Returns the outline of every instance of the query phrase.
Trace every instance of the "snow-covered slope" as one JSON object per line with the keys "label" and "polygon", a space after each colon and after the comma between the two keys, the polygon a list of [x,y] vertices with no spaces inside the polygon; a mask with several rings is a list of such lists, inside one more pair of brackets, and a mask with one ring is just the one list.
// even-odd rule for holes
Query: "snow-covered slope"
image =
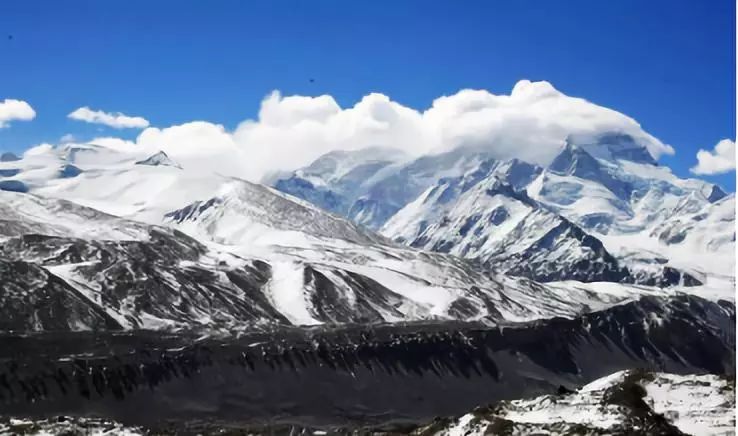
{"label": "snow-covered slope", "polygon": [[233,245],[251,245],[256,239],[265,240],[271,236],[277,240],[284,237],[286,244],[291,237],[296,245],[306,238],[342,240],[353,243],[366,244],[377,243],[385,241],[381,236],[364,230],[344,218],[332,215],[310,203],[288,197],[284,194],[267,187],[235,179],[224,182],[215,196],[185,205],[180,209],[168,212],[164,216],[163,223],[175,226],[188,233],[203,236],[216,242]]}
{"label": "snow-covered slope", "polygon": [[685,267],[696,266],[704,271],[720,273],[730,276],[734,276],[735,229],[735,195],[733,194],[716,201],[690,210],[677,210],[668,218],[651,228],[649,236],[658,240],[660,246],[667,245],[671,263]]}
{"label": "snow-covered slope", "polygon": [[347,216],[355,200],[366,192],[376,179],[381,179],[382,173],[404,161],[408,159],[400,150],[378,147],[370,147],[353,152],[343,151],[334,151],[320,157],[307,167],[299,169],[292,174],[285,178],[276,180],[274,184],[275,188],[281,191],[306,200],[317,205],[325,210]]}
{"label": "snow-covered slope", "polygon": [[[197,168],[183,168],[173,165],[139,164],[149,158],[100,146],[88,146],[84,150],[75,152],[73,160],[82,172],[75,177],[63,179],[51,176],[29,180],[29,170],[24,170],[16,176],[30,187],[30,192],[46,197],[62,198],[118,216],[155,224],[161,223],[165,213],[180,208],[195,199],[210,196],[231,179],[226,177],[202,171]],[[55,158],[63,161],[70,159],[62,150],[51,150],[43,155],[24,159],[32,162],[43,157],[45,161]],[[90,153],[89,161],[84,158]]]}
{"label": "snow-covered slope", "polygon": [[0,191],[0,237],[22,234],[39,234],[53,236],[108,240],[145,240],[148,236],[148,230],[146,225],[129,221],[89,208],[84,207],[69,201],[45,198],[37,196],[9,191]]}
{"label": "snow-covered slope", "polygon": [[312,202],[325,209],[337,212],[358,223],[373,229],[378,229],[394,214],[442,177],[456,177],[474,168],[489,157],[489,152],[471,148],[462,148],[439,154],[409,160],[397,151],[370,149],[351,152],[329,153],[306,168],[298,170],[290,177],[276,181],[274,185],[277,189]]}
{"label": "snow-covered slope", "polygon": [[621,268],[598,240],[588,235],[577,226],[540,206],[523,191],[519,192],[498,177],[505,177],[519,162],[486,161],[476,169],[459,178],[444,178],[400,211],[384,225],[381,231],[384,235],[417,248],[448,253],[476,260],[509,274],[529,277],[542,281],[564,280],[568,279],[584,281],[626,281],[630,278],[627,269]]}
{"label": "snow-covered slope", "polygon": [[735,381],[724,376],[708,375],[678,375],[637,371],[620,371],[595,381],[574,392],[562,390],[559,395],[549,395],[528,399],[504,401],[492,406],[478,408],[470,413],[454,419],[440,419],[416,431],[415,434],[440,435],[533,434],[562,435],[653,435],[657,434],[716,435],[733,435],[735,428]]}

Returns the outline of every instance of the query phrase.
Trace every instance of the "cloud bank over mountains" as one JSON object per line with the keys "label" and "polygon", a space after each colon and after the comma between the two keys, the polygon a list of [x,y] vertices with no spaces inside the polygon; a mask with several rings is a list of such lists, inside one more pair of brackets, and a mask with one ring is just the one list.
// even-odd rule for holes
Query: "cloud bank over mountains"
{"label": "cloud bank over mountains", "polygon": [[[162,128],[146,127],[133,142],[107,136],[90,142],[144,154],[162,150],[183,165],[196,165],[201,168],[256,181],[273,172],[289,170],[306,165],[321,155],[333,150],[352,150],[377,145],[402,149],[411,156],[440,152],[459,146],[476,146],[491,149],[499,159],[516,157],[533,163],[548,164],[558,153],[570,135],[580,138],[594,137],[606,132],[628,133],[646,147],[654,157],[674,153],[674,149],[648,133],[633,119],[616,111],[562,93],[547,82],[532,82],[523,79],[517,83],[509,95],[497,95],[485,90],[462,90],[453,95],[438,97],[427,110],[420,111],[403,105],[382,94],[374,93],[367,95],[351,107],[342,108],[331,96],[283,96],[277,90],[263,99],[257,118],[245,120],[231,131],[218,124],[198,121]],[[69,117],[113,126],[144,127],[149,123],[141,118],[80,108]]]}
{"label": "cloud bank over mountains", "polygon": [[36,113],[32,107],[26,101],[11,99],[6,99],[0,102],[0,128],[4,128],[9,126],[10,122],[15,121],[28,121],[34,119],[36,115]]}

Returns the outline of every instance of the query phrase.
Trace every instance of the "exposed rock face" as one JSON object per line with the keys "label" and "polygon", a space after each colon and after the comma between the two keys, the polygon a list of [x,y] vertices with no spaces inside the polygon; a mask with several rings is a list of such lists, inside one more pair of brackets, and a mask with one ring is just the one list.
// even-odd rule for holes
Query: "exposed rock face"
{"label": "exposed rock face", "polygon": [[[30,293],[21,291],[14,292],[8,283],[25,281],[33,278],[21,273],[29,270],[40,276],[34,280],[47,282],[44,288],[52,301],[73,299],[87,311],[104,314],[107,328],[175,328],[208,323],[213,327],[242,322],[256,322],[264,320],[286,321],[267,301],[261,290],[269,278],[269,266],[262,262],[246,263],[239,268],[219,269],[197,263],[206,250],[202,245],[182,234],[155,228],[151,232],[149,241],[87,241],[79,239],[27,235],[7,240],[2,247],[2,257],[14,260],[3,271],[3,295],[21,306],[29,303],[26,299]],[[37,323],[35,314],[22,312],[27,320],[27,330],[55,330],[66,324],[70,330],[100,329],[98,319],[77,318],[76,313],[50,311],[58,319],[45,322],[43,317]],[[43,259],[43,270],[21,259]]]}
{"label": "exposed rock face", "polygon": [[160,151],[155,154],[145,159],[136,162],[137,165],[162,166],[169,166],[179,168],[181,168],[180,165],[175,162],[163,151]]}
{"label": "exposed rock face", "polygon": [[0,295],[1,308],[0,330],[17,332],[67,330],[93,330],[120,329],[121,325],[96,306],[90,305],[87,299],[64,281],[37,265],[20,260],[10,261],[3,259],[0,262],[0,279],[3,283]]}

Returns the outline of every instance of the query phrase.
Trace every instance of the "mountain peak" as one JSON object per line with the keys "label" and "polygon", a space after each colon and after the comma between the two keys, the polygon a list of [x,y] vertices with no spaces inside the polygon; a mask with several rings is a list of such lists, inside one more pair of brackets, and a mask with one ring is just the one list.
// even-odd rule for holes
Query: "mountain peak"
{"label": "mountain peak", "polygon": [[620,132],[606,132],[594,138],[577,138],[573,136],[568,137],[566,142],[578,146],[595,158],[613,161],[618,160],[626,160],[638,163],[643,163],[653,165],[658,165],[653,156],[644,145],[638,142],[632,135]]}
{"label": "mountain peak", "polygon": [[632,188],[626,183],[612,176],[600,161],[593,156],[586,148],[567,140],[566,146],[548,167],[549,171],[561,176],[573,176],[582,179],[591,180],[601,184],[619,197],[625,199],[629,198]]}
{"label": "mountain peak", "polygon": [[162,166],[170,166],[181,169],[181,166],[175,162],[163,151],[160,151],[145,159],[136,162],[137,165]]}
{"label": "mountain peak", "polygon": [[708,196],[707,194],[707,199],[710,203],[714,203],[726,197],[728,194],[724,191],[717,185],[713,185],[709,194]]}
{"label": "mountain peak", "polygon": [[582,148],[568,140],[564,148],[549,166],[549,170],[561,175],[573,175],[584,178],[588,178],[599,174],[600,170],[600,165],[595,158]]}

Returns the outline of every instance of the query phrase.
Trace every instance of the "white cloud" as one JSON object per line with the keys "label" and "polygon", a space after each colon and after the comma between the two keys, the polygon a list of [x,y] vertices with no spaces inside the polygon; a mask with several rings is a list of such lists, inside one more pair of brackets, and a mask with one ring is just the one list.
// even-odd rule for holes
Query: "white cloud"
{"label": "white cloud", "polygon": [[54,149],[54,145],[47,143],[42,143],[28,149],[24,153],[24,157],[43,155],[50,152]]}
{"label": "white cloud", "polygon": [[36,115],[36,113],[32,107],[25,101],[12,99],[6,99],[0,103],[0,128],[4,128],[8,126],[11,121],[26,121],[34,119]]}
{"label": "white cloud", "polygon": [[96,139],[95,143],[108,142],[118,148],[129,148],[139,153],[152,153],[161,149],[184,166],[195,167],[258,181],[269,172],[294,169],[308,164],[321,155],[333,150],[352,150],[376,145],[401,149],[414,156],[447,150],[457,146],[468,145],[488,148],[499,158],[516,157],[534,163],[547,164],[556,156],[567,137],[575,135],[579,138],[594,137],[607,132],[617,132],[631,135],[657,158],[663,154],[673,154],[673,149],[646,132],[630,117],[579,98],[566,96],[546,82],[531,82],[523,80],[517,83],[510,95],[496,95],[484,90],[463,90],[453,95],[437,98],[427,110],[420,111],[404,106],[379,93],[368,94],[351,107],[341,108],[332,96],[325,95],[316,97],[282,96],[278,91],[268,95],[262,102],[257,119],[245,120],[232,132],[220,125],[202,121],[196,121],[166,128],[147,128],[132,142],[108,138]]}
{"label": "white cloud", "polygon": [[84,121],[90,123],[101,124],[118,129],[123,128],[145,128],[149,126],[149,122],[145,118],[137,116],[128,116],[121,113],[109,113],[91,109],[85,106],[77,109],[69,114],[68,117],[75,120]]}
{"label": "white cloud", "polygon": [[438,136],[445,147],[464,145],[476,145],[489,148],[502,158],[516,157],[533,163],[548,164],[560,150],[563,142],[568,136],[574,136],[582,140],[607,132],[617,132],[629,134],[646,147],[655,158],[665,154],[673,154],[674,150],[643,130],[635,120],[618,112],[592,103],[580,98],[569,97],[557,90],[547,82],[531,82],[524,80],[517,83],[510,95],[495,95],[483,90],[463,90],[451,96],[440,97],[434,101],[432,107],[423,114],[425,124]]}
{"label": "white cloud", "polygon": [[710,175],[728,172],[736,168],[736,146],[735,142],[729,139],[723,139],[716,145],[712,151],[701,149],[696,154],[698,164],[689,170],[695,174],[702,175]]}

